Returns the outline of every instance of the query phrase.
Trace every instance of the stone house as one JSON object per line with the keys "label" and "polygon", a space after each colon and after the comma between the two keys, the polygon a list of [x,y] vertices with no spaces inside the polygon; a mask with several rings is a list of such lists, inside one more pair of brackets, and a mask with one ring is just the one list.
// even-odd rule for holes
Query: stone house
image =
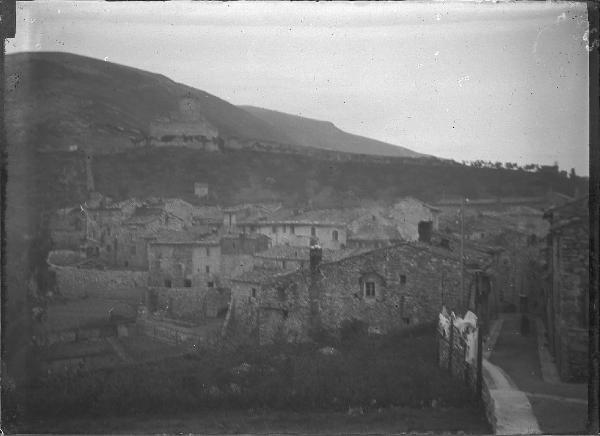
{"label": "stone house", "polygon": [[[316,246],[311,248],[308,267],[288,274],[279,270],[257,269],[233,280],[237,283],[232,289],[231,324],[236,326],[241,324],[246,331],[252,330],[261,343],[269,342],[279,337],[289,341],[308,341],[314,331],[323,330],[335,334],[345,321],[358,320],[366,324],[371,331],[384,332],[407,326],[435,321],[439,309],[442,305],[461,312],[470,303],[460,288],[460,272],[458,257],[455,252],[442,247],[416,242],[404,242],[396,245],[366,252],[332,262],[323,262],[323,248]],[[474,274],[466,273],[468,277],[466,290],[474,279]]]}
{"label": "stone house", "polygon": [[86,241],[84,248],[88,257],[98,257],[111,267],[138,269],[148,269],[147,243],[156,237],[158,232],[164,230],[181,230],[191,225],[191,205],[178,199],[165,200],[150,200],[145,202],[135,199],[130,199],[122,202],[115,203],[105,200],[91,207],[85,207],[84,211],[86,218]]}
{"label": "stone house", "polygon": [[550,222],[550,230],[547,240],[546,257],[547,279],[545,285],[545,319],[549,345],[555,359],[561,379],[568,381],[581,381],[587,378],[587,352],[588,348],[589,302],[589,197],[585,196],[564,205],[548,209],[543,216]]}
{"label": "stone house", "polygon": [[194,184],[194,195],[199,198],[202,199],[208,196],[209,192],[209,187],[208,183],[196,182]]}
{"label": "stone house", "polygon": [[160,233],[155,240],[150,241],[148,247],[149,286],[167,288],[208,288],[217,287],[220,275],[221,257],[220,240],[217,238],[188,231],[169,231]]}
{"label": "stone house", "polygon": [[133,214],[136,209],[142,205],[140,201],[133,199],[117,203],[113,203],[106,199],[103,199],[92,206],[83,206],[83,212],[85,215],[85,232],[86,240],[84,244],[84,249],[88,257],[98,257],[109,265],[117,265],[117,261],[119,245],[117,236],[122,232],[122,223]]}
{"label": "stone house", "polygon": [[145,206],[137,208],[131,216],[123,222],[114,239],[115,264],[126,267],[148,269],[148,244],[155,239],[160,232],[169,231],[180,231],[184,229],[185,223],[183,219],[160,207],[150,207]]}
{"label": "stone house", "polygon": [[408,241],[415,241],[419,239],[419,235],[425,231],[433,232],[439,230],[439,223],[440,209],[412,197],[406,197],[396,202],[391,208],[389,212],[389,217],[395,225],[401,239]]}
{"label": "stone house", "polygon": [[221,276],[221,283],[225,286],[232,287],[231,279],[254,268],[254,254],[268,249],[270,245],[270,239],[264,235],[256,234],[249,235],[241,233],[236,235],[232,234],[225,234],[220,237],[221,253],[221,264],[220,268]]}
{"label": "stone house", "polygon": [[72,207],[59,209],[50,215],[48,225],[50,231],[50,235],[54,249],[64,249],[79,250],[85,239],[85,217],[80,206],[79,205]]}

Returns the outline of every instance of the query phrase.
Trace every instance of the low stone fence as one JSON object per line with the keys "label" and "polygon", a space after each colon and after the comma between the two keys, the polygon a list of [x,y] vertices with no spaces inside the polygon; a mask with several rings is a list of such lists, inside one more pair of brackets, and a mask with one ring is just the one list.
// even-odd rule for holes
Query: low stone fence
{"label": "low stone fence", "polygon": [[50,264],[50,269],[55,272],[56,276],[58,289],[61,295],[67,297],[78,298],[92,296],[103,297],[105,293],[110,292],[110,297],[114,297],[114,291],[124,289],[138,288],[147,286],[148,278],[148,271],[120,270],[105,270],[78,268],[77,266],[62,266]]}
{"label": "low stone fence", "polygon": [[190,350],[199,347],[205,347],[212,346],[218,342],[220,337],[221,325],[211,325],[193,326],[182,323],[175,320],[159,319],[149,315],[140,318],[137,323],[142,333],[159,341],[173,345],[188,346]]}

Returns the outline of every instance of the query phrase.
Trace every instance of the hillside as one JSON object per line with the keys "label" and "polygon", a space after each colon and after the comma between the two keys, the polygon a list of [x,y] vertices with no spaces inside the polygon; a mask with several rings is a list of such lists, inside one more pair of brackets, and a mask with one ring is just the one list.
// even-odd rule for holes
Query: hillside
{"label": "hillside", "polygon": [[238,107],[208,93],[173,81],[161,75],[96,59],[67,53],[33,52],[7,55],[5,60],[6,84],[6,114],[8,139],[11,144],[32,146],[37,150],[53,151],[66,150],[73,146],[95,153],[109,153],[146,145],[173,145],[173,137],[183,137],[178,145],[203,147],[209,140],[226,147],[231,139],[237,148],[259,141],[266,143],[271,150],[277,149],[277,143],[294,148],[324,149],[347,152],[412,157],[420,155],[409,150],[343,132],[330,123],[305,119],[271,111]]}
{"label": "hillside", "polygon": [[360,136],[347,133],[341,130],[330,122],[322,121],[251,106],[239,106],[253,115],[269,124],[276,131],[292,139],[298,145],[342,152],[361,153],[376,155],[404,157],[418,157],[423,155],[403,147],[398,146]]}

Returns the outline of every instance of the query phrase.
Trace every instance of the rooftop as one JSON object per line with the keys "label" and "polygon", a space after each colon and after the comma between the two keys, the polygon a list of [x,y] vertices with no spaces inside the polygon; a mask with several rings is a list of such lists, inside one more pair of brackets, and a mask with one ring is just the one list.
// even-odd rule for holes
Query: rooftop
{"label": "rooftop", "polygon": [[192,230],[176,231],[167,230],[157,233],[156,240],[150,243],[156,245],[187,244],[202,245],[219,245],[220,239],[211,234],[202,233]]}
{"label": "rooftop", "polygon": [[[294,260],[308,260],[310,253],[310,247],[302,247],[283,245],[276,245],[266,250],[255,254],[254,256],[258,258],[269,259]],[[357,253],[369,251],[365,249],[342,249],[340,250],[324,249],[322,251],[323,261],[333,261],[357,254]]]}

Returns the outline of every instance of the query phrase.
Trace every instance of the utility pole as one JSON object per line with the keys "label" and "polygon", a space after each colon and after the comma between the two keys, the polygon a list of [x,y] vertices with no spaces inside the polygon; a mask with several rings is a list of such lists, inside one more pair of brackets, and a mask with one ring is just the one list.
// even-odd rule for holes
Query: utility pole
{"label": "utility pole", "polygon": [[461,272],[460,270],[461,287],[460,289],[461,293],[461,297],[465,306],[468,306],[469,302],[464,301],[465,296],[464,287],[464,210],[465,200],[464,196],[461,197],[460,218],[460,237],[461,235],[460,244],[460,266]]}

